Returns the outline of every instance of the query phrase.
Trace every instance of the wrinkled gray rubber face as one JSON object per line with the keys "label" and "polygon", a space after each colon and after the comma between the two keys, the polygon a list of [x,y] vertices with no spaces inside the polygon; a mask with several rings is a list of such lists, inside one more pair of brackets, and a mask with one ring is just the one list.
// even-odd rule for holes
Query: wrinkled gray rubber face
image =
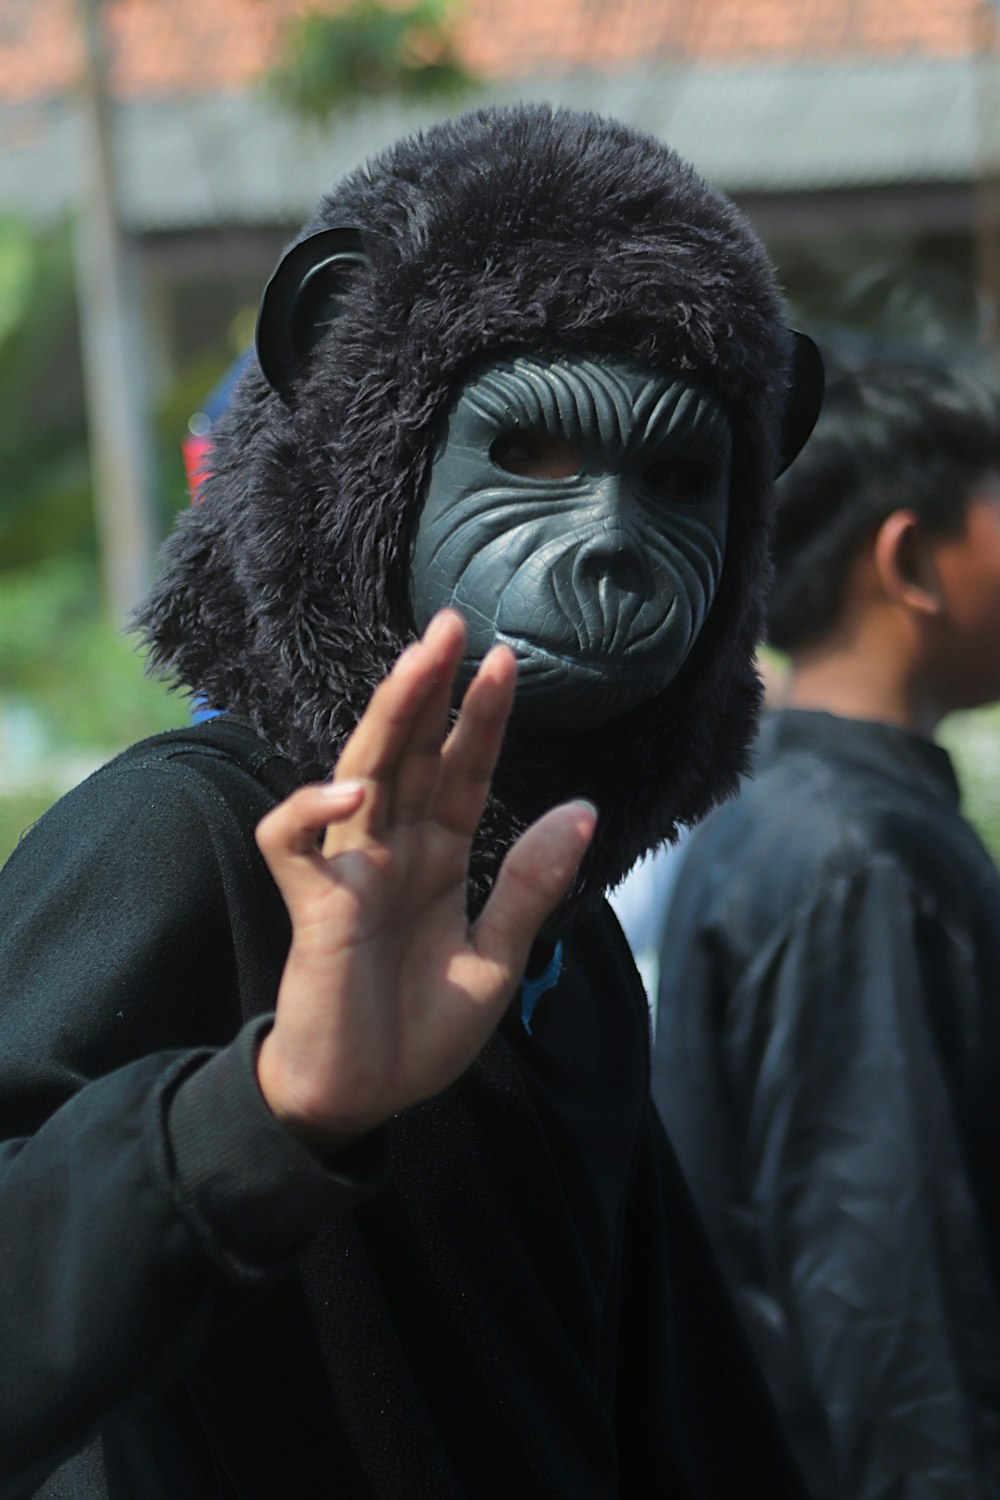
{"label": "wrinkled gray rubber face", "polygon": [[462,685],[495,642],[514,650],[520,668],[514,719],[520,728],[553,736],[603,724],[664,689],[678,672],[703,624],[720,582],[725,550],[731,467],[731,428],[724,408],[707,390],[678,376],[610,361],[570,358],[550,361],[522,355],[490,364],[459,391],[440,439],[412,552],[410,598],[421,630],[437,610],[450,604],[462,613],[470,630]]}

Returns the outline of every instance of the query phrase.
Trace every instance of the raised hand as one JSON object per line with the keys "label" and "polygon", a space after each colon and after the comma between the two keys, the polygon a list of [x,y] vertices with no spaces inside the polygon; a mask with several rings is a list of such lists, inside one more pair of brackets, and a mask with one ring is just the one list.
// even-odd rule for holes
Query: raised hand
{"label": "raised hand", "polygon": [[553,808],[524,833],[507,855],[487,904],[471,930],[465,914],[465,886],[471,844],[486,798],[515,691],[514,655],[502,646],[490,652],[466,692],[458,720],[445,739],[454,680],[466,638],[461,616],[447,610],[433,619],[422,640],[406,651],[380,686],[341,755],[331,783],[301,788],[260,822],[256,838],[291,914],[293,937],[278,996],[275,1023],[259,1053],[258,1076],[266,1101],[279,1119],[319,1152],[335,1152],[402,1109],[445,1088],[472,1062],[499,1020],[521,977],[531,944],[541,924],[566,893],[594,830],[595,809],[580,801]]}

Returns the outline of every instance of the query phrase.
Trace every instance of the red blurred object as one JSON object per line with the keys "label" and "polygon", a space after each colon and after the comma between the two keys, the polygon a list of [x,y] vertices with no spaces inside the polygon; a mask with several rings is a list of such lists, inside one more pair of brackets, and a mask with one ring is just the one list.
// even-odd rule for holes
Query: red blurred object
{"label": "red blurred object", "polygon": [[233,363],[207,397],[201,409],[191,417],[181,445],[192,505],[198,502],[201,488],[209,474],[208,459],[212,449],[212,428],[228,406],[234,389],[239,379],[255,357],[254,351],[250,349],[241,354]]}
{"label": "red blurred object", "polygon": [[199,435],[189,431],[182,440],[182,450],[191,501],[193,505],[198,502],[200,489],[208,474],[206,462],[212,448],[210,435]]}

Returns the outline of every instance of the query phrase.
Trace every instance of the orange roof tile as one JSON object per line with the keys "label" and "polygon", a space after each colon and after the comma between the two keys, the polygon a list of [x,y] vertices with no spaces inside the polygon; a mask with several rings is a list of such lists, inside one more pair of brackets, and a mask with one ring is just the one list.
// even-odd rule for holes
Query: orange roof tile
{"label": "orange roof tile", "polygon": [[[996,19],[991,0],[502,0],[467,0],[458,27],[461,50],[470,68],[486,76],[515,77],[534,72],[561,72],[574,67],[617,68],[659,60],[718,65],[768,61],[961,57],[996,41]],[[283,23],[310,7],[307,0],[105,0],[114,92],[123,99],[244,89],[274,61]],[[76,0],[0,0],[0,101],[12,103],[54,95],[73,88],[80,66]],[[333,10],[348,0],[314,0],[312,8]]]}

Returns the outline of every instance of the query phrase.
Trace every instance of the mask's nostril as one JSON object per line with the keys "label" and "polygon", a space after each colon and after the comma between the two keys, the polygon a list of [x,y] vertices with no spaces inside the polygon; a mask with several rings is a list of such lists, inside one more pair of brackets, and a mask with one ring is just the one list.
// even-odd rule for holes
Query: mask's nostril
{"label": "mask's nostril", "polygon": [[578,555],[577,566],[582,577],[592,583],[608,580],[625,593],[645,593],[648,583],[648,572],[635,547],[619,539],[607,537],[586,543]]}
{"label": "mask's nostril", "polygon": [[612,581],[623,591],[638,593],[643,591],[645,580],[645,571],[634,554],[623,552],[616,555],[609,565],[608,574]]}

